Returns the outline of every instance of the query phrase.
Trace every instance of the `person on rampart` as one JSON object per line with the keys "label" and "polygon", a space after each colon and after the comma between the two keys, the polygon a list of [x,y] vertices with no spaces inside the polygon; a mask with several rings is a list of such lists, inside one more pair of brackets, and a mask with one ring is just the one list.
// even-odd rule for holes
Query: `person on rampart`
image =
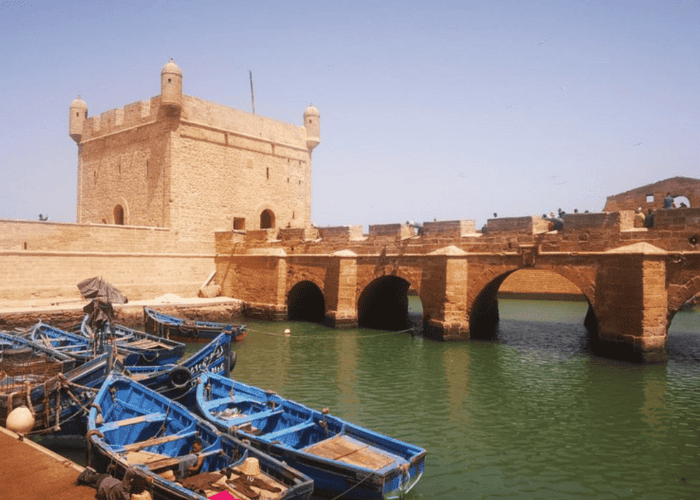
{"label": "person on rampart", "polygon": [[641,207],[638,207],[635,214],[634,221],[634,227],[637,228],[641,228],[645,226],[646,218],[646,217]]}
{"label": "person on rampart", "polygon": [[549,216],[550,226],[549,224],[549,229],[555,231],[562,230],[564,226],[564,223],[563,218],[555,216],[554,212],[551,212]]}
{"label": "person on rampart", "polygon": [[654,225],[654,212],[652,208],[649,208],[645,218],[644,227],[648,228],[652,228]]}
{"label": "person on rampart", "polygon": [[667,194],[663,201],[663,208],[665,209],[669,209],[674,208],[674,198],[671,194],[671,192],[667,192]]}

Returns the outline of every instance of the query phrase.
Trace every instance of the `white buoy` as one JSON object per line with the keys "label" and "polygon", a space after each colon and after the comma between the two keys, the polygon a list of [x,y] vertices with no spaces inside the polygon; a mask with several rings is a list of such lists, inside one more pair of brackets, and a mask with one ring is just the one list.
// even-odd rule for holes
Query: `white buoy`
{"label": "white buoy", "polygon": [[6,420],[6,428],[14,432],[23,434],[29,432],[33,427],[35,423],[35,420],[30,410],[25,406],[20,406],[11,411]]}

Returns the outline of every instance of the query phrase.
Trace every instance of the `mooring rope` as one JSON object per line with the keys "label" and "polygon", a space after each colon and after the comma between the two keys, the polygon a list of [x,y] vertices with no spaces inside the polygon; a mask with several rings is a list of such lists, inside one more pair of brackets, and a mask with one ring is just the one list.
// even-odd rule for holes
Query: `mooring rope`
{"label": "mooring rope", "polygon": [[[279,334],[270,332],[266,332],[249,328],[247,328],[248,331],[262,334],[266,335],[282,337],[292,337],[296,339],[300,338],[309,339],[307,338],[332,337],[338,337],[339,335],[331,333],[329,334],[314,334],[299,336],[294,335],[290,334]],[[403,330],[399,331],[393,331],[369,334],[365,335],[355,336],[354,338],[376,337],[389,335],[402,334],[412,332],[416,329],[413,328]]]}

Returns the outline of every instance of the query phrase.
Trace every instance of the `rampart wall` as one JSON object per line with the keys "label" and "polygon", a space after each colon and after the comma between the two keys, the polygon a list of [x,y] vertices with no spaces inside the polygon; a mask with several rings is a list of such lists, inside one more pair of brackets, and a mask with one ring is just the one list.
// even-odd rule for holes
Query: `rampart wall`
{"label": "rampart wall", "polygon": [[0,225],[0,301],[23,301],[40,298],[61,299],[81,298],[75,285],[85,279],[99,275],[118,287],[132,300],[147,299],[167,293],[171,293],[187,297],[196,296],[200,287],[214,269],[214,255],[210,245],[181,244],[168,229],[158,228],[20,221],[4,220]]}

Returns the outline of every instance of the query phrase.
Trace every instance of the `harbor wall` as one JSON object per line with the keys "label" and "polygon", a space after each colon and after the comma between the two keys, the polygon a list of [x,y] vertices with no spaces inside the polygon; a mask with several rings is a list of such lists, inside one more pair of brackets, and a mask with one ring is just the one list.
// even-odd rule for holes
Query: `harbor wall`
{"label": "harbor wall", "polygon": [[196,297],[201,286],[215,269],[213,246],[194,242],[179,242],[174,231],[163,228],[19,221],[0,220],[0,303],[8,304],[17,301],[29,301],[37,299],[54,299],[58,301],[81,298],[76,285],[84,279],[100,276],[120,289],[132,300],[152,298],[167,293],[190,297]]}

